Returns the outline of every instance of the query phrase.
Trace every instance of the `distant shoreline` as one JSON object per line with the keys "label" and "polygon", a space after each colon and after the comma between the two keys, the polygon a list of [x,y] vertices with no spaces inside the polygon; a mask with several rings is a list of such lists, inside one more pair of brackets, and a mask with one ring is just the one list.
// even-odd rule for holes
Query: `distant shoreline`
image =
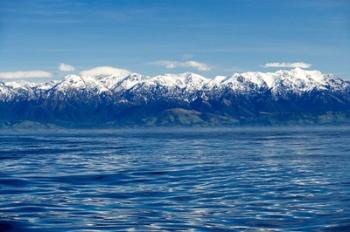
{"label": "distant shoreline", "polygon": [[333,128],[339,131],[339,128],[346,129],[344,130],[350,129],[350,123],[316,124],[298,124],[294,123],[286,124],[275,124],[269,125],[259,124],[251,125],[247,124],[225,125],[172,125],[162,126],[130,125],[109,127],[105,126],[94,126],[76,127],[72,126],[68,127],[60,126],[53,124],[44,124],[36,122],[26,121],[22,123],[17,123],[5,126],[0,126],[0,131],[19,131],[21,130],[26,131],[30,130],[43,131],[47,130],[52,131],[82,130],[87,131],[91,130],[95,131],[126,130],[143,130],[162,131],[162,130],[171,131],[181,130],[198,131],[215,130],[226,131],[224,130],[231,131],[235,130],[240,131],[252,131],[257,130],[261,131],[268,130],[281,130],[285,129],[292,130],[313,130],[322,129],[326,128],[331,130]]}

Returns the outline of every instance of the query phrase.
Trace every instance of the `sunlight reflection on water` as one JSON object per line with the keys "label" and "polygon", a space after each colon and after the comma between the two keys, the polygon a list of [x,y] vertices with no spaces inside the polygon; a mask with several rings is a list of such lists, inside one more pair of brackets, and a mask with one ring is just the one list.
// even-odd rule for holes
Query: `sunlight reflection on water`
{"label": "sunlight reflection on water", "polygon": [[12,226],[18,230],[39,231],[98,231],[191,230],[195,231],[216,230],[254,231],[259,229],[272,231],[339,230],[349,229],[350,213],[350,157],[349,153],[350,131],[346,128],[310,128],[306,130],[284,128],[266,129],[187,129],[102,130],[92,131],[82,130],[35,132],[0,132],[0,212],[0,227]]}

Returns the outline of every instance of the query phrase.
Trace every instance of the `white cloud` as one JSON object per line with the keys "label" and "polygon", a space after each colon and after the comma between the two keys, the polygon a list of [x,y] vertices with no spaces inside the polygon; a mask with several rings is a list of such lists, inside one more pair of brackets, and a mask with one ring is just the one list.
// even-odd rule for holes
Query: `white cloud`
{"label": "white cloud", "polygon": [[63,72],[70,72],[75,70],[75,67],[71,65],[63,63],[62,62],[59,66],[59,70]]}
{"label": "white cloud", "polygon": [[126,76],[126,75],[130,74],[130,71],[125,69],[121,69],[108,66],[100,66],[88,70],[84,70],[80,72],[80,75],[83,76],[91,76],[93,77],[101,75],[112,75],[118,77]]}
{"label": "white cloud", "polygon": [[194,68],[200,71],[210,71],[211,69],[211,67],[207,64],[192,60],[184,61],[176,61],[163,60],[159,61],[153,62],[153,64],[163,66],[169,69],[180,68],[178,67]]}
{"label": "white cloud", "polygon": [[266,68],[302,68],[306,69],[311,67],[311,64],[309,64],[301,62],[287,63],[289,62],[273,62],[271,63],[267,63],[263,66]]}
{"label": "white cloud", "polygon": [[46,71],[40,70],[30,70],[26,71],[22,71],[4,72],[0,72],[0,79],[29,79],[46,78],[50,78],[52,77],[52,73]]}

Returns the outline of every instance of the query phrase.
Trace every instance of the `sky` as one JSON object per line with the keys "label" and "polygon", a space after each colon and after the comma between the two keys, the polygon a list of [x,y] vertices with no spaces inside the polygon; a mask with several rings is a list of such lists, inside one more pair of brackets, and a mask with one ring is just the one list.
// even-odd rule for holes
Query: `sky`
{"label": "sky", "polygon": [[99,66],[111,66],[149,75],[164,73],[195,72],[211,78],[216,75],[229,75],[235,72],[256,71],[273,71],[279,69],[298,67],[319,70],[326,73],[332,73],[350,80],[350,0],[254,0],[83,0],[0,0],[0,79],[59,79],[70,73],[76,73]]}

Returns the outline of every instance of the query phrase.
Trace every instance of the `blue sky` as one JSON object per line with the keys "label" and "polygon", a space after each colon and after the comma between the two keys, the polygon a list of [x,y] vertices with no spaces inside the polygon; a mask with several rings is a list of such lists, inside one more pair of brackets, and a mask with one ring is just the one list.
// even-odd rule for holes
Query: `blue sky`
{"label": "blue sky", "polygon": [[[278,66],[289,66],[279,64],[269,68],[264,67],[265,63],[300,62],[311,64],[311,68],[340,75],[350,80],[350,0],[268,0],[264,1],[256,0],[156,0],[143,1],[129,0],[71,0],[0,0],[0,73],[35,70],[52,73],[54,78],[61,78],[74,67],[75,72],[99,66],[110,66],[123,68],[144,74],[151,75],[167,72],[193,71],[207,76],[224,75],[245,71],[272,71]],[[65,72],[60,71],[58,67],[61,62],[72,66],[67,68]]]}

